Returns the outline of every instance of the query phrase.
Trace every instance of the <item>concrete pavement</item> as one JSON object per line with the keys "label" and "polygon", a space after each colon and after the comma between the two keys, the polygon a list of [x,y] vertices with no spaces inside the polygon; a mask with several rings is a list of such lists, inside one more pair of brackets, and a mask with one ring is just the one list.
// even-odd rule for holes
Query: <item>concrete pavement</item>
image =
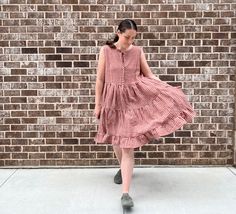
{"label": "concrete pavement", "polygon": [[133,198],[134,206],[129,212],[122,209],[120,200],[122,192],[121,185],[113,184],[113,178],[119,168],[77,168],[73,167],[51,168],[8,169],[4,168],[0,168],[0,214],[50,214],[54,213],[61,214],[121,214],[125,213],[146,214],[236,214],[236,169],[232,167],[183,167],[177,166],[169,167],[141,167],[135,166],[132,183],[130,189],[130,196]]}

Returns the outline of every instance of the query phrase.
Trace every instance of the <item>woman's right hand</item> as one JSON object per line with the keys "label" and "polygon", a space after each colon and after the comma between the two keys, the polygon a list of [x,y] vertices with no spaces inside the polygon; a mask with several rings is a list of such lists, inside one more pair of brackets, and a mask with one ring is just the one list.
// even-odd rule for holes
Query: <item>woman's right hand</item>
{"label": "woman's right hand", "polygon": [[101,105],[95,105],[94,113],[92,114],[97,118],[95,119],[100,119]]}

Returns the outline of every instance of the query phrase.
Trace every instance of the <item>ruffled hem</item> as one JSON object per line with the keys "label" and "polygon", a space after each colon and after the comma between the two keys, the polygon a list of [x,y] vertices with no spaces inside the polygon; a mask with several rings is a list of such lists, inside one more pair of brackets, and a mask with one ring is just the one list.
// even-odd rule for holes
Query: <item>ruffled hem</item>
{"label": "ruffled hem", "polygon": [[188,119],[186,121],[186,113],[182,112],[176,117],[171,120],[168,121],[168,124],[163,125],[165,126],[160,126],[153,129],[147,131],[136,136],[128,137],[119,136],[111,135],[104,133],[97,133],[95,137],[95,143],[98,144],[108,144],[117,145],[121,148],[136,148],[140,147],[154,139],[158,140],[161,136],[165,136],[171,133],[172,133],[180,128],[185,124],[192,121],[192,119],[196,116],[196,112],[194,111],[193,110],[192,114],[188,115]]}

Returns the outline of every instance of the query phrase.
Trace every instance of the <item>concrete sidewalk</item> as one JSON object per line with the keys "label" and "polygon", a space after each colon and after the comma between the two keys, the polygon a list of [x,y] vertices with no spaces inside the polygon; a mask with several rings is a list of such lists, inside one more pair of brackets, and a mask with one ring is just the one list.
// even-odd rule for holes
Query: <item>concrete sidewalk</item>
{"label": "concrete sidewalk", "polygon": [[134,207],[129,212],[122,209],[120,200],[122,191],[121,186],[113,183],[113,178],[119,168],[54,168],[44,169],[40,168],[36,169],[0,169],[0,214],[51,214],[55,213],[60,214],[120,214],[124,213],[147,214],[236,214],[236,169],[232,167],[166,167],[138,168],[135,166],[130,194],[134,202]]}

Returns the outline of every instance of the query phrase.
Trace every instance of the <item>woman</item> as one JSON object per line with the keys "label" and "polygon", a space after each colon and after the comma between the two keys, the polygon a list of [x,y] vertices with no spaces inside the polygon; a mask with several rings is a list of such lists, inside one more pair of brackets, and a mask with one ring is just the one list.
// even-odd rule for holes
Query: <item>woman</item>
{"label": "woman", "polygon": [[98,131],[95,137],[95,142],[100,143],[108,143],[112,144],[121,169],[117,173],[114,178],[114,182],[118,184],[122,184],[122,192],[121,203],[124,208],[129,208],[134,206],[133,201],[129,194],[129,190],[133,173],[134,161],[134,148],[138,148],[147,143],[152,139],[158,139],[173,132],[192,120],[196,113],[188,101],[185,95],[179,87],[174,87],[162,81],[153,74],[148,65],[142,48],[134,45],[134,40],[137,34],[137,27],[135,22],[129,19],[125,19],[120,23],[114,40],[101,47],[97,70],[96,89],[95,106],[94,115],[99,121]]}

